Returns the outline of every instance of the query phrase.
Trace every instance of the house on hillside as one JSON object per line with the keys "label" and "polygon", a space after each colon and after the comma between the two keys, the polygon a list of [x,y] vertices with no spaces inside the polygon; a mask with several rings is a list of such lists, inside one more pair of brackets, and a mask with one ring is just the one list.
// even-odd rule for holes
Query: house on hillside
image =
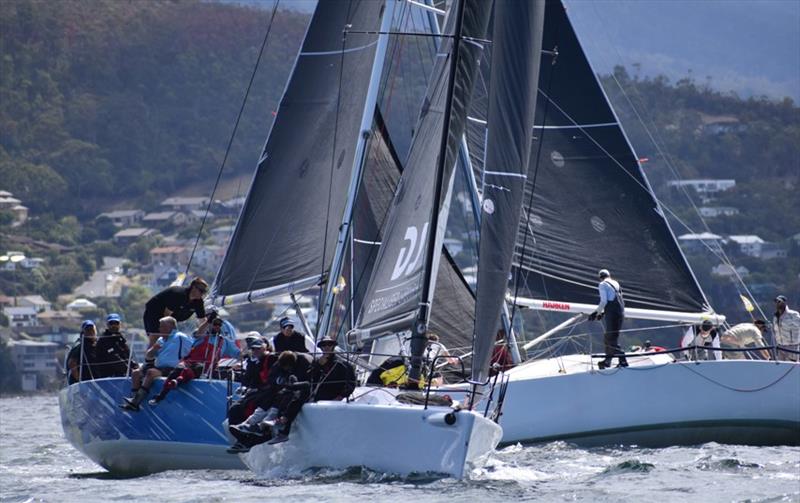
{"label": "house on hillside", "polygon": [[764,242],[761,247],[761,253],[760,258],[764,260],[779,259],[784,259],[788,257],[788,249],[783,244],[768,242]]}
{"label": "house on hillside", "polygon": [[754,235],[729,235],[728,240],[738,245],[739,250],[742,254],[754,257],[760,257],[762,252],[762,246],[766,243],[761,237]]}
{"label": "house on hillside", "polygon": [[205,210],[206,206],[208,206],[210,199],[207,197],[171,197],[164,200],[160,203],[160,206],[180,212],[189,212],[193,210]]}
{"label": "house on hillside", "polygon": [[124,228],[136,225],[141,221],[145,214],[144,210],[136,209],[129,210],[119,210],[103,213],[97,216],[96,219],[103,217],[110,219],[115,226]]}
{"label": "house on hillside", "polygon": [[9,321],[9,325],[11,328],[32,327],[38,326],[39,324],[37,316],[38,312],[33,306],[9,306],[3,308],[3,312]]}
{"label": "house on hillside", "polygon": [[143,218],[143,224],[150,227],[163,227],[169,225],[174,225],[178,226],[186,224],[188,220],[187,215],[177,211],[166,211],[162,212],[147,213]]}
{"label": "house on hillside", "polygon": [[721,216],[734,216],[739,214],[739,210],[734,207],[715,207],[703,206],[698,208],[698,210],[701,216],[707,218],[715,218]]}
{"label": "house on hillside", "polygon": [[743,132],[747,130],[747,125],[742,123],[737,117],[726,115],[710,115],[701,113],[700,118],[701,124],[699,132],[706,134],[715,135],[725,134],[726,133]]}
{"label": "house on hillside", "polygon": [[735,179],[692,179],[688,180],[674,180],[668,182],[668,186],[675,189],[686,188],[690,188],[699,194],[704,195],[708,195],[729,190],[735,187],[736,183]]}
{"label": "house on hillside", "polygon": [[139,239],[157,234],[156,230],[149,228],[143,228],[135,227],[133,228],[124,229],[114,234],[113,241],[118,244],[124,245],[133,243],[139,240]]}
{"label": "house on hillside", "polygon": [[67,310],[80,313],[87,311],[91,311],[96,310],[98,306],[94,303],[84,298],[79,298],[69,303],[65,306]]}
{"label": "house on hillside", "polygon": [[729,264],[719,264],[711,269],[711,274],[715,276],[722,277],[747,277],[750,273],[749,269],[743,266],[735,267]]}
{"label": "house on hillside", "polygon": [[192,210],[186,214],[187,220],[190,223],[201,222],[205,218],[206,222],[209,222],[215,219],[216,215],[212,212],[207,212],[207,214],[205,210]]}
{"label": "house on hillside", "polygon": [[227,244],[234,230],[234,225],[227,225],[214,228],[209,231],[212,238],[216,244],[223,246]]}
{"label": "house on hillside", "polygon": [[18,226],[27,221],[29,209],[21,204],[22,201],[14,197],[13,194],[7,191],[0,191],[0,211],[7,211],[13,214],[14,220],[11,226]]}
{"label": "house on hillside", "polygon": [[183,267],[188,261],[189,250],[185,247],[181,246],[166,246],[164,247],[157,247],[150,250],[151,263],[155,266],[160,265],[164,265],[176,267]]}
{"label": "house on hillside", "polygon": [[45,299],[40,295],[27,295],[23,296],[19,296],[17,299],[17,306],[27,306],[35,308],[37,312],[42,312],[51,309],[51,303]]}
{"label": "house on hillside", "polygon": [[221,262],[225,252],[225,249],[219,245],[203,245],[198,247],[194,254],[193,265],[200,269],[213,271],[217,269]]}
{"label": "house on hillside", "polygon": [[716,251],[721,250],[721,244],[723,240],[722,236],[707,232],[701,233],[691,233],[678,236],[678,240],[681,247],[688,252],[697,252],[709,249]]}
{"label": "house on hillside", "polygon": [[24,340],[9,340],[8,346],[11,359],[15,366],[21,381],[21,390],[30,392],[42,389],[49,383],[59,378],[58,370],[62,367],[56,355],[61,346],[55,343]]}

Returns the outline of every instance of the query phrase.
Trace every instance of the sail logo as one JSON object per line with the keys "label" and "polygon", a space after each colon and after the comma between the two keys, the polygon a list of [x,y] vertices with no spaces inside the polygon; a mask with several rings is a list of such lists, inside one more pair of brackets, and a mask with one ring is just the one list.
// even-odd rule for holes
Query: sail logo
{"label": "sail logo", "polygon": [[569,311],[570,307],[569,303],[553,302],[543,302],[543,308],[545,309],[565,311]]}
{"label": "sail logo", "polygon": [[409,276],[419,265],[424,250],[429,222],[424,223],[421,234],[418,232],[417,227],[412,225],[407,228],[403,240],[408,241],[408,245],[401,248],[391,276],[391,282],[403,276]]}

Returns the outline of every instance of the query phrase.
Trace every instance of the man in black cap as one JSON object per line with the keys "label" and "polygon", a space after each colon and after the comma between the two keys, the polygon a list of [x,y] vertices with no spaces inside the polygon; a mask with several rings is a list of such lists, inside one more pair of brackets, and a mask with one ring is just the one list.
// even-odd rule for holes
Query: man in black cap
{"label": "man in black cap", "polygon": [[598,288],[600,296],[600,302],[595,311],[589,315],[589,320],[599,320],[604,318],[605,326],[604,340],[605,354],[605,359],[597,364],[601,370],[610,367],[614,356],[618,357],[618,367],[627,367],[628,365],[625,355],[619,344],[619,335],[624,319],[624,301],[619,283],[611,277],[610,272],[606,269],[601,269],[598,273],[600,281]]}
{"label": "man in black cap", "polygon": [[106,318],[106,330],[99,336],[96,348],[99,365],[98,366],[98,372],[95,378],[106,377],[121,377],[126,376],[131,368],[137,368],[138,364],[134,361],[130,361],[130,351],[125,337],[121,330],[121,316],[117,313],[111,313]]}
{"label": "man in black cap", "polygon": [[[778,350],[778,360],[798,361],[800,356],[796,353],[789,352],[792,351],[800,351],[800,313],[795,310],[789,309],[787,303],[787,298],[783,295],[779,295],[775,298],[776,310],[773,320],[773,331],[775,339],[775,343],[782,348]],[[785,351],[782,349],[789,349],[790,351]]]}
{"label": "man in black cap", "polygon": [[188,320],[193,313],[200,319],[206,316],[203,299],[208,290],[208,284],[201,278],[197,277],[187,286],[178,286],[168,287],[152,297],[146,304],[143,318],[145,329],[150,340],[150,347],[163,334],[159,334],[159,320],[166,316],[170,316],[178,322]]}
{"label": "man in black cap", "polygon": [[292,351],[298,353],[307,353],[309,352],[305,342],[305,336],[294,330],[295,324],[289,317],[284,317],[279,321],[280,331],[273,339],[273,346],[276,353],[280,353],[284,351]]}
{"label": "man in black cap", "polygon": [[313,387],[312,396],[313,401],[324,400],[341,400],[349,396],[356,388],[356,378],[354,369],[352,365],[337,355],[335,351],[337,344],[336,340],[327,335],[317,345],[324,353],[312,363],[311,374],[311,379]]}

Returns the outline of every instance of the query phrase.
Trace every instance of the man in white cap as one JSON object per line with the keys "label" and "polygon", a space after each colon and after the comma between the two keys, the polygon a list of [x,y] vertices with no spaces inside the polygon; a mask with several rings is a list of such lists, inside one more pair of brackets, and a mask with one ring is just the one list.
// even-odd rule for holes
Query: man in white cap
{"label": "man in white cap", "polygon": [[590,321],[604,319],[605,327],[604,339],[605,359],[597,364],[601,370],[610,367],[614,356],[618,357],[618,367],[628,367],[626,358],[619,344],[619,334],[624,318],[624,301],[619,283],[611,277],[610,272],[606,269],[601,269],[598,273],[600,281],[598,286],[600,301],[595,311],[589,317]]}
{"label": "man in white cap", "polygon": [[[789,309],[787,303],[787,299],[784,295],[779,295],[775,298],[776,310],[773,320],[773,331],[776,344],[785,349],[796,351],[800,351],[800,313],[795,310]],[[800,355],[782,350],[778,350],[778,360],[798,361]]]}

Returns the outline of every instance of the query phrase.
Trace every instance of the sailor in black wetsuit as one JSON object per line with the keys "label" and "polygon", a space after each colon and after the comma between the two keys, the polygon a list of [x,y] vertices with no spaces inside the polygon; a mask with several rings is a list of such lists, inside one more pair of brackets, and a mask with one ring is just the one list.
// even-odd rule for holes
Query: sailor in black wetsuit
{"label": "sailor in black wetsuit", "polygon": [[600,296],[600,302],[595,311],[589,316],[590,320],[604,319],[605,325],[604,341],[605,353],[605,359],[597,364],[601,370],[610,367],[614,356],[618,357],[619,367],[628,367],[626,358],[619,344],[619,334],[624,318],[624,301],[619,283],[611,277],[608,269],[601,269],[598,274],[600,281],[598,288]]}
{"label": "sailor in black wetsuit", "polygon": [[159,319],[169,315],[179,322],[187,320],[194,313],[198,319],[206,316],[203,299],[208,289],[207,283],[202,278],[195,278],[187,287],[180,286],[168,287],[151,298],[146,304],[143,318],[145,329],[150,339],[150,345],[156,341],[161,334],[159,334]]}
{"label": "sailor in black wetsuit", "polygon": [[284,351],[293,351],[297,353],[308,353],[309,351],[306,345],[305,336],[294,330],[294,323],[289,317],[284,317],[279,322],[280,328],[280,332],[274,336],[272,342],[275,353],[281,354]]}

